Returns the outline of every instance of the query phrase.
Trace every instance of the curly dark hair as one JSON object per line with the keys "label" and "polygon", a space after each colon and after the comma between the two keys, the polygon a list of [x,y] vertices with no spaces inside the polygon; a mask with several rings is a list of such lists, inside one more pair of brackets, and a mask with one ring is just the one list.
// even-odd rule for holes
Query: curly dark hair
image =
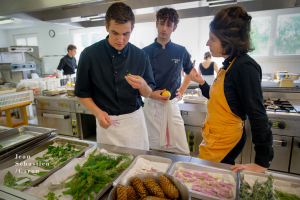
{"label": "curly dark hair", "polygon": [[233,7],[228,7],[221,10],[216,13],[213,20],[210,24],[210,30],[216,37],[220,39],[222,48],[224,49],[223,55],[229,55],[230,57],[235,56],[240,56],[254,50],[254,48],[252,45],[250,36],[251,26],[251,22],[252,18],[242,7],[238,6],[231,6]]}
{"label": "curly dark hair", "polygon": [[159,22],[159,20],[163,20],[165,22],[167,19],[167,22],[171,22],[173,23],[174,21],[174,26],[178,24],[179,22],[179,15],[176,10],[172,8],[166,8],[168,7],[164,8],[163,8],[157,11],[156,16],[157,21]]}
{"label": "curly dark hair", "polygon": [[121,2],[116,2],[118,3],[113,3],[108,9],[106,13],[105,20],[108,26],[110,21],[113,20],[118,24],[124,24],[128,22],[129,21],[131,21],[131,27],[133,27],[135,22],[135,18],[134,14],[129,6]]}

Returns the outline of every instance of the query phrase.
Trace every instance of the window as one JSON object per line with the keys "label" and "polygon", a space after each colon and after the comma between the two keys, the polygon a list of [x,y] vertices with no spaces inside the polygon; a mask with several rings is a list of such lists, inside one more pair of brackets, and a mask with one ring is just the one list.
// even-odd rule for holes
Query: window
{"label": "window", "polygon": [[73,43],[77,48],[77,53],[75,56],[76,60],[78,61],[80,57],[81,52],[87,47],[105,38],[107,34],[105,27],[96,27],[94,28],[89,28],[81,29],[71,30],[71,34]]}
{"label": "window", "polygon": [[252,43],[255,48],[255,50],[254,51],[249,53],[249,55],[254,56],[252,55],[261,56],[268,56],[269,48],[270,31],[271,25],[271,17],[259,17],[257,18],[253,18],[251,22],[251,30],[250,35]]}
{"label": "window", "polygon": [[277,21],[276,37],[275,46],[275,55],[300,55],[300,14],[295,14],[291,15],[279,15]]}
{"label": "window", "polygon": [[26,34],[24,35],[15,35],[13,36],[15,41],[15,45],[20,46],[38,46],[38,41],[37,34]]}

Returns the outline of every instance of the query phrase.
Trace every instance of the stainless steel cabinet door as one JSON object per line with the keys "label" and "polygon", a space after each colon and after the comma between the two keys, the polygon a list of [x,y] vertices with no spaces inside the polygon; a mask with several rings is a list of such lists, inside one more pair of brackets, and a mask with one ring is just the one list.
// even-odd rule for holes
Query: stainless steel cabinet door
{"label": "stainless steel cabinet door", "polygon": [[[292,137],[286,136],[273,135],[273,141],[274,157],[269,168],[269,169],[282,171],[284,172],[288,172],[289,168],[289,164],[291,151],[292,141]],[[255,155],[254,145],[252,144],[253,149],[252,150],[251,159],[254,163]]]}
{"label": "stainless steel cabinet door", "polygon": [[55,128],[59,130],[57,132],[60,134],[73,136],[72,124],[71,113],[69,112],[63,112],[44,110],[37,110],[38,122],[39,126],[50,128]]}
{"label": "stainless steel cabinet door", "polygon": [[291,173],[295,173],[300,174],[300,138],[294,137],[293,147],[292,150],[292,154],[290,170]]}

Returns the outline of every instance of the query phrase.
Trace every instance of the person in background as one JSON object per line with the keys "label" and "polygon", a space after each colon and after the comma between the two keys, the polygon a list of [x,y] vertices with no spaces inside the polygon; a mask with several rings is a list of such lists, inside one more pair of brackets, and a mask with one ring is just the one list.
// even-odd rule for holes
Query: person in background
{"label": "person in background", "polygon": [[[65,76],[66,75],[70,75],[75,74],[75,69],[77,69],[77,66],[75,56],[77,52],[76,53],[77,47],[74,45],[70,44],[67,48],[68,54],[61,59],[58,68],[57,66],[57,70],[63,70]],[[55,76],[57,75],[57,72],[56,72],[52,75]]]}
{"label": "person in background", "polygon": [[[189,72],[193,69],[193,65],[190,59],[190,55],[184,47],[171,42],[171,34],[176,30],[179,19],[177,11],[171,8],[161,8],[156,15],[156,27],[158,32],[158,36],[152,44],[142,49],[149,55],[155,79],[156,85],[155,90],[151,93],[150,98],[145,99],[145,103],[144,110],[149,137],[150,149],[154,150],[171,152],[180,154],[189,155],[190,152],[188,147],[184,124],[178,105],[178,103],[190,82]],[[185,73],[184,79],[181,86],[181,72],[182,68]],[[166,91],[166,90],[170,92],[166,97],[161,94]]]}
{"label": "person in background", "polygon": [[230,168],[236,172],[238,169],[242,169],[259,172],[265,172],[270,165],[274,155],[273,146],[273,138],[265,108],[263,104],[263,94],[261,86],[262,73],[261,68],[257,62],[246,53],[253,50],[250,38],[251,16],[241,7],[235,6],[222,9],[215,15],[213,20],[210,24],[210,28],[209,39],[206,45],[209,47],[213,57],[224,57],[223,67],[219,71],[217,76],[211,87],[207,83],[194,68],[190,74],[192,80],[198,82],[203,95],[209,99],[207,103],[207,114],[202,133],[203,140],[199,147],[199,154],[198,158],[235,165],[235,160],[243,149],[246,141],[246,136],[245,127],[243,121],[249,117],[252,135],[252,140],[256,154],[254,163],[236,165]]}
{"label": "person in background", "polygon": [[217,74],[218,72],[218,68],[217,64],[211,61],[211,54],[210,52],[206,52],[204,56],[204,59],[205,61],[199,64],[198,72],[202,77],[202,78],[206,80],[206,81],[209,85],[213,85],[212,84],[215,78],[214,74],[214,70]]}
{"label": "person in background", "polygon": [[97,119],[97,143],[107,144],[112,145],[138,149],[149,150],[148,134],[142,109],[143,103],[141,96],[145,97],[149,97],[155,85],[153,74],[149,58],[145,52],[128,42],[134,27],[135,17],[130,7],[122,2],[118,2],[111,5],[108,9],[105,18],[105,24],[108,35],[106,38],[88,47],[81,53],[77,74],[77,81],[75,87],[75,94],[82,105],[92,112]]}
{"label": "person in background", "polygon": [[204,59],[205,61],[199,64],[198,73],[201,75],[214,75],[214,70],[217,74],[218,72],[218,67],[216,63],[211,61],[211,54],[210,52],[206,52],[204,55]]}

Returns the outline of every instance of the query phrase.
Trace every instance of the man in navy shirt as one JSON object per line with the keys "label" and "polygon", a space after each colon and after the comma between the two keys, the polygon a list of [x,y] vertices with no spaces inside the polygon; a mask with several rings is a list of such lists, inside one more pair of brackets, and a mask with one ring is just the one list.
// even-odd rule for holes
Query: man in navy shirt
{"label": "man in navy shirt", "polygon": [[[176,30],[179,19],[177,11],[171,8],[163,8],[158,11],[156,15],[157,20],[156,25],[158,31],[158,35],[154,43],[142,49],[149,55],[155,79],[156,85],[155,91],[152,92],[149,98],[145,100],[144,113],[145,113],[146,123],[148,129],[150,149],[160,150],[182,154],[189,155],[189,150],[183,121],[179,111],[178,102],[191,81],[190,80],[189,72],[193,69],[193,64],[191,63],[190,56],[185,47],[172,43],[170,39],[172,33]],[[181,86],[181,69],[187,74],[184,77],[183,83]],[[169,91],[171,95],[167,97],[162,95],[165,90]]]}
{"label": "man in navy shirt", "polygon": [[134,15],[130,7],[123,3],[119,2],[113,4],[108,8],[105,19],[105,23],[106,29],[109,34],[106,38],[86,48],[81,54],[77,74],[77,80],[75,88],[75,93],[81,103],[94,114],[97,119],[97,142],[100,143],[126,147],[149,150],[148,134],[142,109],[143,103],[140,96],[149,97],[155,85],[151,66],[148,55],[145,52],[128,42],[133,29],[135,20]]}
{"label": "man in navy shirt", "polygon": [[[77,66],[75,56],[77,52],[76,53],[77,47],[74,45],[70,44],[67,49],[68,53],[68,54],[61,59],[58,68],[57,66],[57,70],[62,70],[64,71],[64,75],[70,75],[75,74],[75,69],[77,69]],[[55,71],[54,76],[58,75],[57,74]]]}

